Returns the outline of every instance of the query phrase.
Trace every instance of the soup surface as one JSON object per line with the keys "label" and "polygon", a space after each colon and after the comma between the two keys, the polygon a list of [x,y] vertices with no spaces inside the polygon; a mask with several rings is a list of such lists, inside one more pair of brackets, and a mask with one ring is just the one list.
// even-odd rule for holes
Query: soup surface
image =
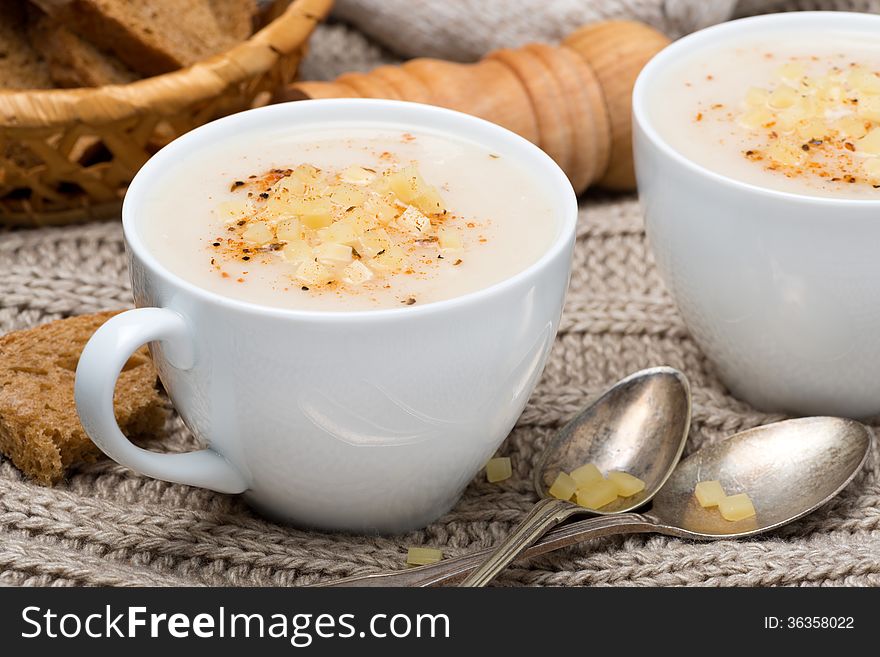
{"label": "soup surface", "polygon": [[147,247],[167,269],[205,290],[263,305],[304,310],[337,311],[370,310],[427,304],[473,292],[509,278],[540,259],[559,231],[553,200],[520,163],[476,143],[445,134],[364,124],[344,128],[315,126],[257,141],[252,135],[219,143],[168,169],[150,192],[139,231]]}
{"label": "soup surface", "polygon": [[674,63],[656,77],[650,90],[651,118],[658,132],[673,148],[692,161],[725,176],[762,187],[804,195],[880,200],[880,43],[875,36],[860,33],[795,29],[780,33],[759,34],[749,39],[722,40],[691,53],[687,60]]}

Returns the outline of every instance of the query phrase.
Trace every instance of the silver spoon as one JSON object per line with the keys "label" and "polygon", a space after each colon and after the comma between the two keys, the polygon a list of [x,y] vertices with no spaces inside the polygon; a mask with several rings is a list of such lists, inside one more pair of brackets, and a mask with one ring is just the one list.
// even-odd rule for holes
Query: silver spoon
{"label": "silver spoon", "polygon": [[[812,512],[830,500],[852,481],[867,459],[872,439],[871,431],[857,421],[836,418],[817,417],[784,421],[744,431],[716,444],[704,447],[680,462],[653,501],[650,510],[642,514],[628,513],[601,516],[570,523],[549,532],[537,543],[523,551],[517,558],[531,557],[585,541],[609,535],[653,532],[694,540],[711,540],[746,537],[775,529]],[[391,573],[353,577],[333,582],[330,586],[432,586],[457,579],[476,568],[493,550],[488,549],[434,564]],[[719,479],[728,494],[747,491],[756,509],[756,517],[734,522],[724,521],[716,509],[703,509],[694,501],[693,492],[696,482]]]}
{"label": "silver spoon", "polygon": [[[460,586],[483,586],[490,581],[526,548],[532,545],[551,528],[576,515],[606,515],[630,511],[644,505],[660,490],[680,459],[689,431],[691,416],[691,399],[688,381],[683,373],[671,367],[658,367],[637,372],[619,381],[556,433],[543,452],[534,472],[534,489],[543,498],[482,565],[462,582]],[[560,471],[569,472],[587,463],[593,463],[604,472],[615,470],[627,472],[645,481],[644,490],[632,496],[618,499],[599,510],[588,509],[550,496],[549,488]]]}

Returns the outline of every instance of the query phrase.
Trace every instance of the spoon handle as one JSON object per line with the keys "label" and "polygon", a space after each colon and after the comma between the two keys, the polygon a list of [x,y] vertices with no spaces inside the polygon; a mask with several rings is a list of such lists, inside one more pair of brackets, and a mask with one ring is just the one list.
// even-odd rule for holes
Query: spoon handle
{"label": "spoon handle", "polygon": [[534,544],[550,529],[573,515],[585,513],[585,509],[576,506],[566,501],[553,498],[545,498],[536,504],[525,518],[501,544],[497,546],[489,557],[459,585],[465,587],[477,587],[484,586],[526,549]]}
{"label": "spoon handle", "polygon": [[[440,585],[461,578],[474,570],[492,554],[494,548],[487,548],[478,551],[429,565],[411,568],[404,570],[350,577],[316,585],[322,587],[427,587]],[[523,550],[514,560],[534,557],[588,540],[615,534],[649,532],[663,529],[645,517],[634,513],[625,513],[588,518],[564,525],[548,532],[535,544]]]}

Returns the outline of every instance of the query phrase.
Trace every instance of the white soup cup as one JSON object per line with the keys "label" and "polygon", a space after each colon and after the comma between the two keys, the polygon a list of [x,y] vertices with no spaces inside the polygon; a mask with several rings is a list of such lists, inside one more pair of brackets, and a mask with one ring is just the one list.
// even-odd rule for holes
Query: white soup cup
{"label": "white soup cup", "polygon": [[664,102],[664,89],[658,87],[662,71],[683,60],[700,56],[717,41],[768,34],[783,40],[787,31],[806,28],[828,31],[880,31],[880,16],[838,12],[791,12],[736,20],[699,31],[671,44],[646,64],[635,85],[633,97],[634,156],[647,233],[660,272],[692,334],[732,393],[760,409],[810,415],[838,415],[859,418],[880,413],[880,189],[877,201],[812,197],[767,189],[731,179],[688,160],[668,144],[652,120],[652,105]]}
{"label": "white soup cup", "polygon": [[[114,316],[95,333],[82,354],[76,374],[76,403],[84,427],[96,444],[112,458],[148,476],[228,493],[240,493],[257,509],[280,521],[330,530],[397,532],[423,526],[447,511],[514,426],[541,373],[556,334],[570,272],[577,208],[572,187],[557,165],[535,146],[502,127],[464,114],[425,105],[382,100],[338,99],[289,103],[243,112],[205,125],[177,139],[152,158],[134,178],[124,202],[123,223],[136,309]],[[197,287],[165,268],[143,242],[140,229],[153,218],[144,212],[146,197],[155,192],[157,180],[168,168],[186,168],[188,156],[223,139],[253,132],[255,148],[268,135],[365,122],[417,131],[421,128],[472,140],[527,167],[553,198],[553,216],[534,218],[557,226],[551,245],[538,261],[503,282],[453,299],[424,305],[371,311],[323,312],[271,308],[224,297]],[[113,416],[112,398],[116,377],[132,352],[148,342],[163,385],[185,424],[208,447],[184,454],[159,454],[136,447],[121,433]],[[486,194],[507,194],[509,189],[487,189]]]}

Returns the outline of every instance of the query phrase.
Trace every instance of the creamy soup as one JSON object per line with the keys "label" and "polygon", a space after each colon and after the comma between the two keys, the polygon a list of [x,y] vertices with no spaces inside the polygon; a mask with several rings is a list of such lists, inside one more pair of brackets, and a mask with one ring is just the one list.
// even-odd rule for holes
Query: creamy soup
{"label": "creamy soup", "polygon": [[874,34],[790,29],[783,33],[769,33],[745,39],[721,40],[692,53],[688,59],[667,68],[654,82],[651,92],[651,119],[661,136],[685,157],[722,175],[766,188],[806,195],[880,200],[880,43]]}
{"label": "creamy soup", "polygon": [[143,210],[146,219],[139,230],[149,250],[170,270],[205,290],[264,305],[295,309],[331,311],[369,310],[420,305],[456,297],[501,282],[535,263],[549,247],[559,229],[550,197],[521,164],[476,143],[444,134],[365,124],[345,128],[327,127],[302,128],[258,141],[255,137],[226,140],[169,169],[153,188]]}

